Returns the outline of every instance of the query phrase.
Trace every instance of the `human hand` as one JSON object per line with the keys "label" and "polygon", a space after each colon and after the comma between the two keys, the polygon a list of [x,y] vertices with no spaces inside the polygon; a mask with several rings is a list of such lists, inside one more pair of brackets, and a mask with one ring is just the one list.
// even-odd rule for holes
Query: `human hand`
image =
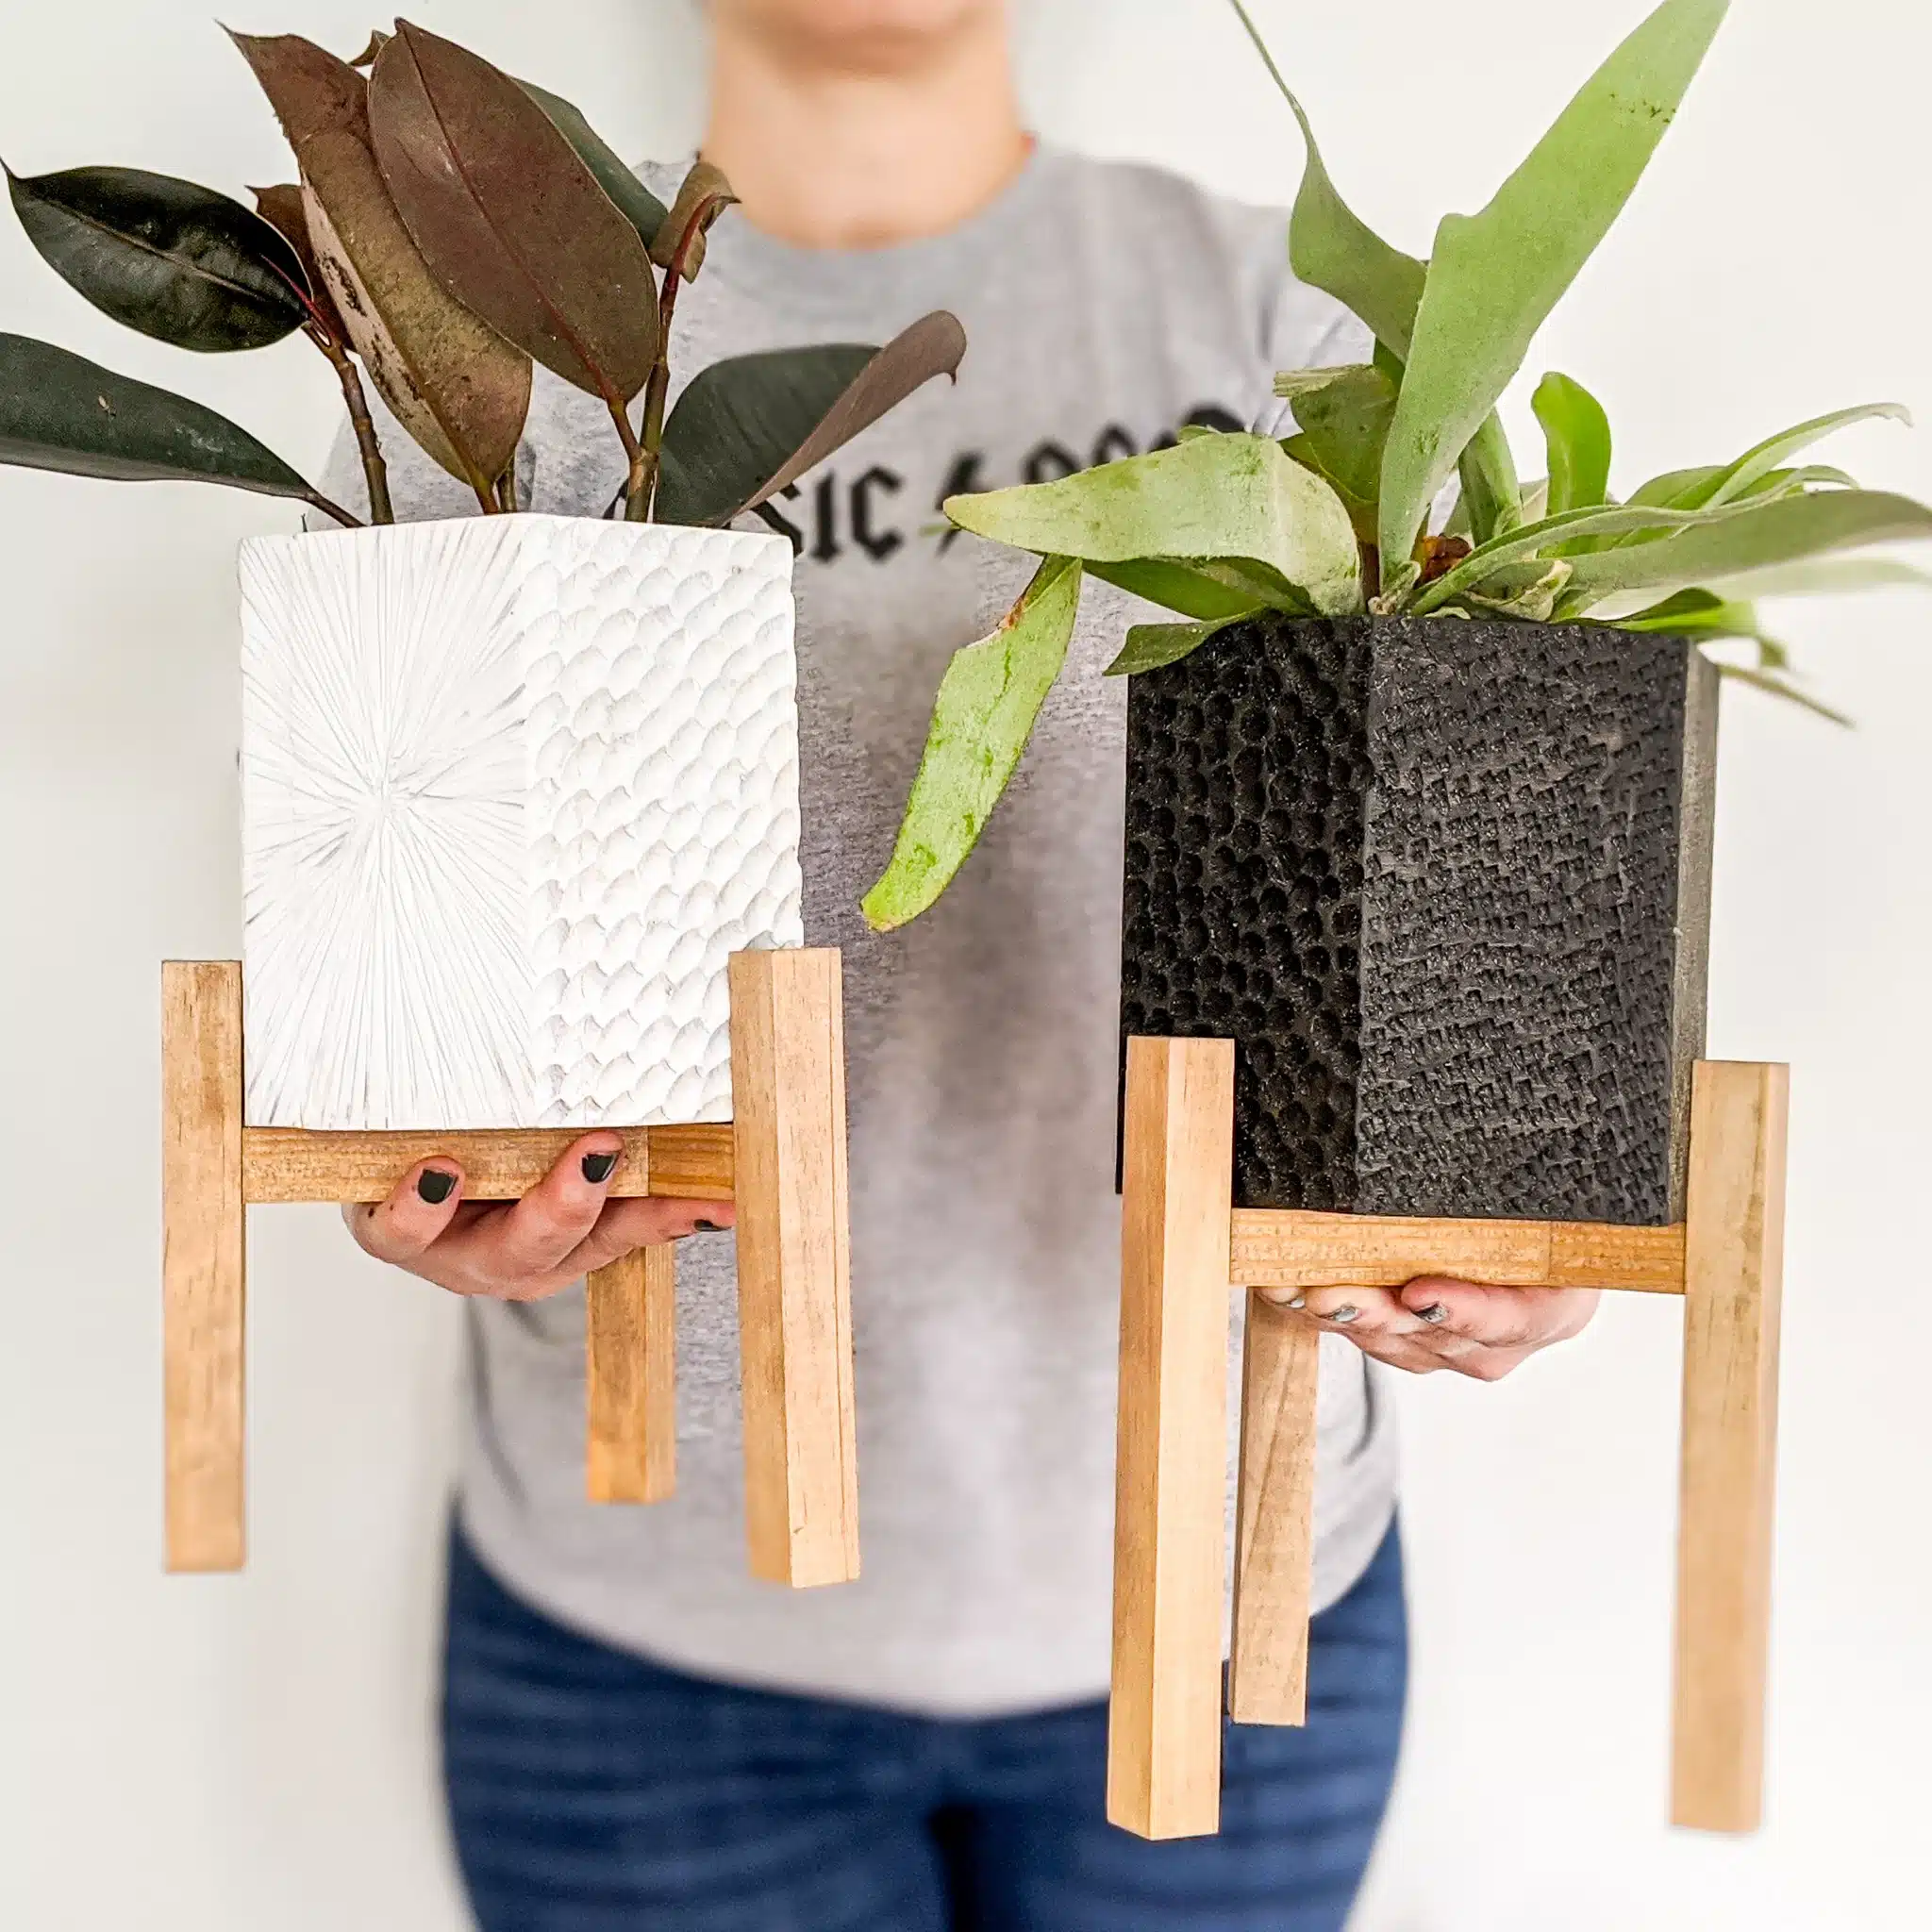
{"label": "human hand", "polygon": [[608,1199],[608,1187],[622,1155],[622,1136],[608,1131],[589,1133],[567,1149],[538,1187],[513,1203],[465,1203],[462,1172],[456,1159],[436,1156],[411,1169],[386,1202],[344,1207],[344,1219],[358,1243],[372,1256],[458,1294],[516,1302],[544,1299],[636,1249],[732,1225],[736,1212],[731,1202],[669,1198]]}
{"label": "human hand", "polygon": [[1601,1296],[1597,1291],[1488,1287],[1444,1277],[1423,1277],[1398,1290],[1371,1288],[1286,1289],[1258,1291],[1271,1304],[1291,1309],[1324,1331],[1342,1334],[1373,1357],[1412,1374],[1448,1370],[1487,1383],[1500,1380],[1539,1351],[1579,1334],[1592,1319]]}

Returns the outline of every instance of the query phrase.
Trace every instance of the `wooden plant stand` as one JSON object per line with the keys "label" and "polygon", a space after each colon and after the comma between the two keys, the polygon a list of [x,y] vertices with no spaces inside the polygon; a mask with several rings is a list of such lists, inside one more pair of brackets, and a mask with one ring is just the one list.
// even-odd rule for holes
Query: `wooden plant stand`
{"label": "wooden plant stand", "polygon": [[[1235,1051],[1230,1041],[1135,1039],[1128,1041],[1108,1817],[1119,1826],[1151,1839],[1213,1834],[1220,1824],[1228,1290],[1400,1285],[1427,1273],[1499,1286],[1590,1287],[1685,1297],[1685,1348],[1676,1616],[1673,1821],[1722,1833],[1756,1830],[1761,1805],[1789,1070],[1777,1065],[1703,1061],[1694,1069],[1687,1222],[1664,1228],[1492,1221],[1426,1221],[1231,1208]],[[1305,1723],[1319,1332],[1252,1292],[1247,1310],[1228,1713],[1241,1724]]]}
{"label": "wooden plant stand", "polygon": [[[609,1193],[736,1201],[747,1530],[752,1574],[794,1589],[849,1581],[858,1576],[841,958],[833,949],[741,952],[730,960],[733,1122],[631,1129]],[[164,1305],[167,1568],[179,1573],[237,1570],[244,1563],[244,1344],[246,1208],[258,1204],[380,1202],[417,1160],[439,1154],[462,1164],[468,1200],[513,1200],[529,1190],[585,1128],[471,1132],[320,1132],[243,1125],[242,975],[239,962],[168,962],[162,985]],[[675,1486],[675,1255],[669,1246],[643,1250],[589,1278],[587,1332],[587,1486],[593,1502],[654,1502]]]}

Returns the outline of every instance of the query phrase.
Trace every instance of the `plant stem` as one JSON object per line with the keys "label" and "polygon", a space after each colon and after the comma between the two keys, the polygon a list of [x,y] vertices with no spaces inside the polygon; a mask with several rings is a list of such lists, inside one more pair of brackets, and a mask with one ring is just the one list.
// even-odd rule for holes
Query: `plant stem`
{"label": "plant stem", "polygon": [[367,527],[359,518],[317,491],[310,494],[307,500],[316,508],[322,511],[345,528],[362,528]]}
{"label": "plant stem", "polygon": [[625,521],[643,522],[644,457],[642,447],[629,421],[625,408],[620,404],[610,403],[610,411],[628,459],[628,478],[624,494]]}
{"label": "plant stem", "polygon": [[373,524],[391,525],[395,520],[388,484],[387,468],[360,379],[350,354],[317,319],[307,326],[307,333],[334,366],[341,385],[362,462]]}
{"label": "plant stem", "polygon": [[497,487],[498,505],[504,513],[517,513],[519,506],[513,458],[511,466],[499,480]]}
{"label": "plant stem", "polygon": [[708,208],[702,205],[693,213],[665,271],[659,297],[659,327],[656,355],[646,385],[641,443],[643,473],[641,480],[642,513],[634,520],[646,522],[654,520],[656,496],[661,470],[661,445],[670,377],[670,344],[679,290],[684,280],[691,246],[704,234]]}

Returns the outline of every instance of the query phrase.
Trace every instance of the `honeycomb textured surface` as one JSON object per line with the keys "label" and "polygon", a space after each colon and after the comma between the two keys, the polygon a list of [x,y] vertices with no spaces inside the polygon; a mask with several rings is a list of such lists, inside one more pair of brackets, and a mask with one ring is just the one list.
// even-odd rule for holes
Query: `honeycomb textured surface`
{"label": "honeycomb textured surface", "polygon": [[1683,641],[1591,627],[1411,622],[1377,625],[1370,733],[1374,779],[1367,824],[1357,1207],[1371,1212],[1662,1224],[1672,1218],[1678,897],[1687,657]]}
{"label": "honeycomb textured surface", "polygon": [[1123,1033],[1236,1039],[1236,1196],[1240,1205],[1342,1209],[1354,1204],[1360,1037],[1359,995],[1370,641],[1362,625],[1268,620],[1235,627],[1173,667],[1130,680],[1123,969]]}
{"label": "honeycomb textured surface", "polygon": [[802,944],[796,708],[789,545],[763,536],[524,515],[249,541],[243,545],[243,775],[247,1112],[251,1124],[330,1129],[637,1124],[730,1117],[727,956],[741,947]]}
{"label": "honeycomb textured surface", "polygon": [[[1123,975],[1123,1033],[1232,1036],[1237,1043],[1236,1198],[1240,1205],[1406,1214],[1655,1223],[1671,1219],[1683,1146],[1672,1102],[1685,1061],[1701,1051],[1701,936],[1678,933],[1678,900],[1703,902],[1683,841],[1687,650],[1680,642],[1576,626],[1345,619],[1262,621],[1225,631],[1186,660],[1131,681]],[[1690,758],[1694,784],[1708,785],[1708,759]]]}

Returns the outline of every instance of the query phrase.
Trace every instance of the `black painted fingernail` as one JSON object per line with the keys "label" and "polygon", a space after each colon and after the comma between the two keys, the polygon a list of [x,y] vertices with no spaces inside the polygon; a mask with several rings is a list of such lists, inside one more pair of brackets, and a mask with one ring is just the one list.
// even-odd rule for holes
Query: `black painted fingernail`
{"label": "black painted fingernail", "polygon": [[417,1189],[420,1198],[428,1205],[441,1205],[449,1199],[457,1184],[457,1176],[451,1172],[430,1168],[420,1173]]}
{"label": "black painted fingernail", "polygon": [[1448,1312],[1445,1306],[1440,1302],[1414,1311],[1418,1319],[1426,1324],[1439,1324],[1446,1320]]}
{"label": "black painted fingernail", "polygon": [[694,1231],[707,1233],[723,1231],[720,1224],[707,1219],[696,1219],[693,1224]]}
{"label": "black painted fingernail", "polygon": [[1359,1318],[1360,1310],[1353,1305],[1343,1305],[1331,1312],[1325,1319],[1337,1324],[1345,1325],[1353,1323]]}
{"label": "black painted fingernail", "polygon": [[617,1165],[619,1156],[615,1153],[597,1153],[585,1156],[581,1163],[581,1170],[586,1181],[593,1185],[600,1185],[608,1179]]}

